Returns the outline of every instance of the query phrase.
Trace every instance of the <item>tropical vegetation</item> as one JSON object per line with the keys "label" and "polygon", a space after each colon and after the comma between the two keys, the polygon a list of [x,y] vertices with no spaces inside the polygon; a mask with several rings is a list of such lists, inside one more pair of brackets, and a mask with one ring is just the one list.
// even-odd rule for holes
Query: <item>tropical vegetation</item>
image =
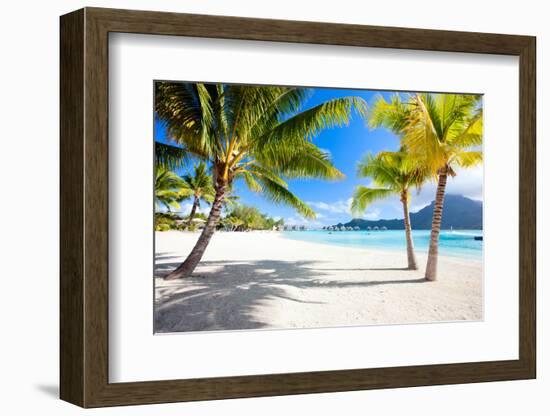
{"label": "tropical vegetation", "polygon": [[186,187],[184,180],[175,173],[161,166],[157,166],[155,177],[155,208],[158,209],[163,207],[169,211],[180,208],[179,203],[190,196],[191,194],[190,190]]}
{"label": "tropical vegetation", "polygon": [[260,210],[255,207],[246,205],[237,205],[221,220],[220,225],[225,229],[232,231],[264,230],[282,229],[284,225],[284,221],[282,218],[276,219],[260,212]]}
{"label": "tropical vegetation", "polygon": [[[200,236],[186,260],[169,275],[169,279],[189,276],[200,261],[216,229],[239,231],[258,229],[281,229],[284,224],[250,206],[238,204],[234,186],[237,181],[274,202],[289,205],[306,219],[316,217],[313,209],[289,189],[288,180],[297,178],[340,179],[344,176],[333,164],[329,154],[315,145],[314,140],[323,130],[348,124],[353,113],[366,118],[366,103],[362,98],[351,96],[335,98],[307,108],[312,89],[292,87],[267,87],[219,84],[159,82],[155,84],[155,116],[165,127],[169,144],[156,142],[155,207],[169,212],[155,217],[156,229],[197,229],[194,221],[203,203],[210,206]],[[437,280],[438,249],[447,180],[463,169],[482,164],[482,142],[483,116],[480,96],[466,94],[400,93],[386,99],[380,96],[369,110],[368,121],[371,128],[385,128],[400,137],[399,151],[366,155],[357,166],[357,177],[371,179],[369,186],[359,185],[354,190],[351,209],[353,213],[362,213],[375,201],[394,195],[399,197],[403,210],[408,269],[417,269],[409,210],[412,189],[420,189],[426,181],[437,181],[425,278],[429,280]],[[179,209],[182,200],[192,198],[190,212],[185,219],[172,215],[171,211]],[[191,165],[193,170],[181,176],[176,173]]]}
{"label": "tropical vegetation", "polygon": [[437,185],[425,278],[432,281],[437,279],[438,248],[445,192],[448,176],[454,177],[457,173],[457,168],[469,168],[482,163],[482,152],[479,147],[482,143],[483,117],[480,95],[419,93],[407,95],[405,101],[397,94],[388,101],[380,97],[371,110],[369,122],[373,126],[382,126],[400,135],[403,150],[407,152],[406,164],[409,168],[420,167],[437,178]]}
{"label": "tropical vegetation", "polygon": [[204,162],[200,162],[197,166],[195,166],[193,174],[187,174],[181,177],[184,183],[183,187],[190,192],[193,199],[192,207],[187,222],[187,226],[190,227],[200,206],[201,201],[205,202],[209,204],[213,201],[214,195],[214,190],[211,177],[207,170],[207,166]]}
{"label": "tropical vegetation", "polygon": [[240,178],[252,191],[260,193],[274,202],[286,204],[296,209],[303,217],[315,218],[315,211],[289,190],[287,179],[300,178],[340,179],[344,175],[331,164],[330,157],[313,143],[312,139],[324,129],[347,124],[354,110],[362,116],[366,116],[366,104],[362,98],[354,97],[335,98],[309,108],[304,107],[312,91],[306,88],[288,87],[267,87],[221,84],[158,82],[155,86],[156,117],[163,122],[170,137],[182,151],[206,163],[211,171],[214,194],[208,219],[201,234],[187,259],[169,275],[169,279],[189,276],[200,261],[219,222],[225,198],[235,181]]}
{"label": "tropical vegetation", "polygon": [[375,156],[369,154],[358,164],[357,173],[359,177],[372,179],[372,187],[360,185],[356,187],[353,196],[351,210],[355,213],[363,213],[369,205],[378,200],[386,198],[398,194],[403,207],[405,233],[406,237],[408,268],[414,270],[418,269],[414,248],[409,210],[410,198],[410,192],[413,187],[419,189],[428,177],[428,172],[420,166],[413,167],[407,160],[407,152],[402,151],[398,152],[382,152]]}

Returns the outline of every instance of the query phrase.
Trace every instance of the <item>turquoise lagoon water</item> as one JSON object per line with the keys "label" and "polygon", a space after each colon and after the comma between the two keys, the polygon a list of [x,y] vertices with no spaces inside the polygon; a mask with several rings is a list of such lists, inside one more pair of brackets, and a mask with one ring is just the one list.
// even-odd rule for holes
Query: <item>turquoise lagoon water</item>
{"label": "turquoise lagoon water", "polygon": [[[382,250],[406,250],[405,230],[365,231],[333,231],[315,230],[313,231],[286,231],[282,234],[289,239],[341,246],[377,249]],[[442,255],[466,258],[482,259],[482,251],[483,241],[474,240],[474,236],[482,236],[482,230],[442,230],[440,235],[439,252]],[[430,230],[413,230],[413,238],[416,250],[420,252],[428,252]]]}

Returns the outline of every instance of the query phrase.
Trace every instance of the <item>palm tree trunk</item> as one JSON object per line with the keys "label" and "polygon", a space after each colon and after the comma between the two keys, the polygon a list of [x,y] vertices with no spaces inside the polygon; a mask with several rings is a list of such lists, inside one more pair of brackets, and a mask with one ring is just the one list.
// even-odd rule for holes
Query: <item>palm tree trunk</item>
{"label": "palm tree trunk", "polygon": [[403,205],[404,217],[404,222],[406,238],[407,249],[408,269],[413,270],[418,270],[414,248],[414,243],[412,237],[412,229],[410,221],[410,217],[408,203],[408,195],[405,191],[401,196],[401,201]]}
{"label": "palm tree trunk", "polygon": [[187,227],[190,227],[194,218],[197,209],[199,204],[199,200],[197,196],[196,197],[195,195],[194,200],[187,224]]}
{"label": "palm tree trunk", "polygon": [[428,281],[433,281],[437,280],[438,245],[442,216],[445,192],[448,172],[447,167],[441,169],[438,176],[438,184],[437,188],[433,214],[428,256],[425,277]]}
{"label": "palm tree trunk", "polygon": [[168,280],[189,277],[193,272],[203,256],[206,249],[216,228],[216,226],[221,215],[222,206],[228,184],[221,182],[216,185],[216,191],[214,200],[207,221],[203,230],[193,249],[184,262],[168,275],[164,278]]}

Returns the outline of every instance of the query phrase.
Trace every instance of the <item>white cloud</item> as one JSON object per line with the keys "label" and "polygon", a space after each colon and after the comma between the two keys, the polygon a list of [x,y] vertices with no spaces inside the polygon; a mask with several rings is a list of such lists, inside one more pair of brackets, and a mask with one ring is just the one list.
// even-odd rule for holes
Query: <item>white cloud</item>
{"label": "white cloud", "polygon": [[381,210],[379,209],[371,209],[362,217],[369,220],[376,220],[380,219]]}
{"label": "white cloud", "polygon": [[[456,177],[448,177],[446,188],[446,194],[453,194],[462,195],[468,198],[479,200],[483,200],[483,166],[467,169],[460,168],[456,169]],[[415,212],[430,204],[434,200],[436,191],[437,183],[434,181],[424,185],[418,194],[415,190],[411,194],[411,212]]]}
{"label": "white cloud", "polygon": [[308,202],[308,204],[315,208],[319,210],[325,211],[336,214],[349,214],[352,200],[352,198],[348,198],[347,200],[341,200],[334,202],[329,203],[325,202],[319,201]]}
{"label": "white cloud", "polygon": [[[191,202],[188,202],[184,203],[180,203],[180,208],[177,213],[181,213],[183,215],[189,215],[191,211],[192,207],[192,203]],[[203,202],[202,201],[196,212],[208,215],[210,211],[210,206]]]}
{"label": "white cloud", "polygon": [[[323,211],[330,214],[335,214],[339,218],[333,221],[339,222],[348,220],[341,217],[343,215],[351,217],[357,217],[351,214],[351,208],[352,198],[328,203],[320,201],[308,202],[308,204],[320,211]],[[395,203],[399,203],[399,199],[396,197],[391,197],[383,201],[376,202],[369,206],[363,215],[358,216],[370,220],[374,220],[387,217],[384,216],[393,211],[392,208]],[[330,219],[324,213],[317,213],[317,219],[324,219],[324,222],[328,223]],[[397,211],[398,214],[401,211]]]}
{"label": "white cloud", "polygon": [[457,169],[457,175],[453,178],[449,178],[447,185],[447,193],[459,194],[472,199],[483,200],[483,166],[479,166],[475,168],[465,169]]}
{"label": "white cloud", "polygon": [[392,195],[385,199],[374,202],[368,206],[365,212],[361,215],[357,215],[354,217],[361,218],[370,220],[387,219],[402,218],[402,205],[398,196],[396,195]]}

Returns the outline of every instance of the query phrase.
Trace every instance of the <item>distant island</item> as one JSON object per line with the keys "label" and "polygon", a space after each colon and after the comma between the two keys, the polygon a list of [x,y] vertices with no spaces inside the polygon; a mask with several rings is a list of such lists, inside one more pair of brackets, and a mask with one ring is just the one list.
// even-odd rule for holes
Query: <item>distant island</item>
{"label": "distant island", "polygon": [[[482,212],[483,206],[481,201],[472,200],[461,195],[449,194],[445,196],[445,201],[441,229],[474,229],[478,230],[482,229]],[[373,228],[376,227],[380,228],[385,227],[390,230],[400,230],[404,229],[403,219],[392,219],[370,220],[356,218],[346,223],[338,223],[333,226],[358,228],[365,230],[369,227]],[[411,221],[412,229],[431,229],[432,217],[434,205],[434,200],[431,204],[410,215]]]}

